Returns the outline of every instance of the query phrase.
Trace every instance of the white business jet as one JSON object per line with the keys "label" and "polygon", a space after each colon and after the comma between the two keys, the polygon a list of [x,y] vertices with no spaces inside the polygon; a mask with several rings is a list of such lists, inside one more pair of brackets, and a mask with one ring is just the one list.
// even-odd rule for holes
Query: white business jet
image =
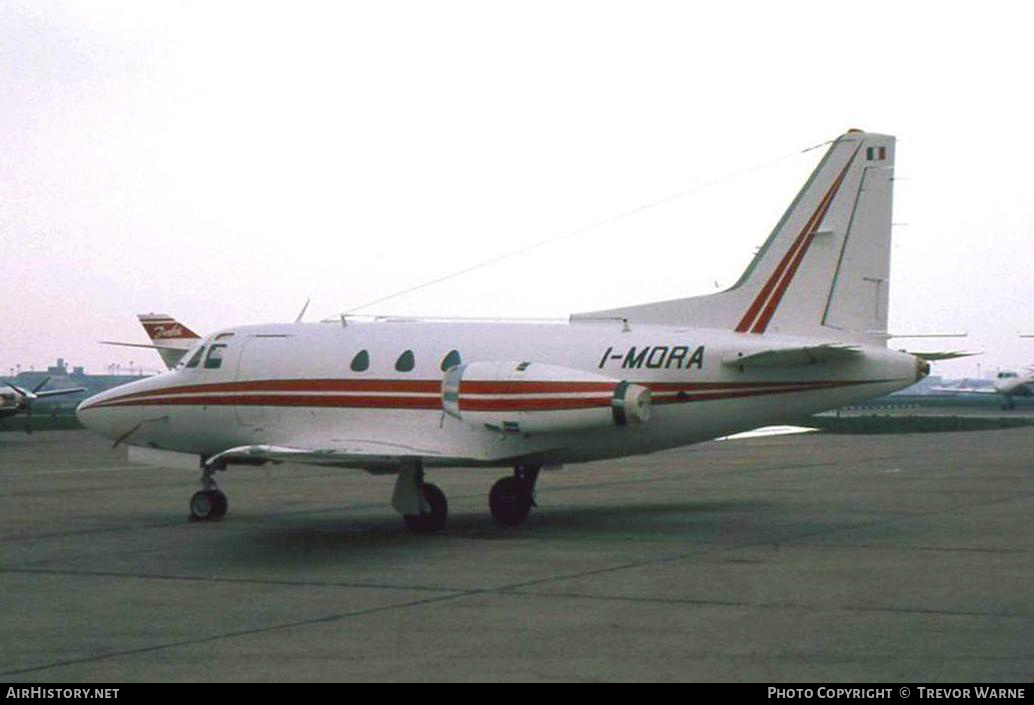
{"label": "white business jet", "polygon": [[994,391],[1003,397],[1002,405],[1004,409],[1015,409],[1015,397],[1028,397],[1034,394],[1034,369],[1028,369],[1022,372],[1002,370],[998,373],[994,381]]}
{"label": "white business jet", "polygon": [[81,404],[77,414],[84,425],[130,447],[130,457],[168,466],[186,463],[201,470],[201,488],[190,501],[193,520],[219,519],[229,506],[214,474],[235,465],[294,462],[398,474],[391,503],[415,532],[444,528],[448,505],[443,491],[425,480],[425,472],[450,467],[512,467],[514,472],[495,483],[488,498],[492,516],[505,525],[521,524],[534,504],[534,487],[542,467],[654,452],[791,420],[904,388],[929,374],[929,364],[922,357],[886,348],[894,137],[852,130],[837,138],[735,286],[710,295],[573,315],[564,323],[389,320],[247,326],[216,331],[198,343],[175,370],[95,395]]}

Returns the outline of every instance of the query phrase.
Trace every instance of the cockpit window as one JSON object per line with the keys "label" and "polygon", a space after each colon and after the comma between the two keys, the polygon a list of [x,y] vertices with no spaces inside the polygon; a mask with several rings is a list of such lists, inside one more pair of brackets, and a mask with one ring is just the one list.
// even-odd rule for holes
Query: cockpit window
{"label": "cockpit window", "polygon": [[202,347],[197,348],[195,353],[189,359],[185,366],[187,368],[194,368],[198,366],[201,360],[205,350],[205,346],[200,346]]}
{"label": "cockpit window", "polygon": [[221,366],[224,352],[227,346],[222,344],[211,345],[204,365],[205,369],[219,369]]}

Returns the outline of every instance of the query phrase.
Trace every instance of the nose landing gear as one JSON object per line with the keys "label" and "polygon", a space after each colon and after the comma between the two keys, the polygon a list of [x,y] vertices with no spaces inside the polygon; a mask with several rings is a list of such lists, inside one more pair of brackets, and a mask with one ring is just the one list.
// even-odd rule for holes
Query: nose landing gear
{"label": "nose landing gear", "polygon": [[228,509],[228,500],[226,496],[218,487],[213,477],[216,470],[225,470],[225,464],[220,463],[211,465],[204,464],[200,482],[203,488],[192,496],[189,504],[191,521],[217,521],[223,518]]}
{"label": "nose landing gear", "polygon": [[217,489],[202,490],[195,493],[190,500],[190,521],[217,521],[225,515],[228,509],[228,499],[222,491]]}

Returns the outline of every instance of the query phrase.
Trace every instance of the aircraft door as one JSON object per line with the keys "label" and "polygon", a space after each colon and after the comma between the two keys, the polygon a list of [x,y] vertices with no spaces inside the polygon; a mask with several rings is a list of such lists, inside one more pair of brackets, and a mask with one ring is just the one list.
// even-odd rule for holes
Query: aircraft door
{"label": "aircraft door", "polygon": [[237,362],[237,383],[249,383],[241,389],[241,395],[235,408],[238,422],[245,426],[268,428],[279,425],[284,407],[276,403],[277,397],[275,391],[269,383],[282,378],[286,368],[289,335],[262,335],[246,338]]}

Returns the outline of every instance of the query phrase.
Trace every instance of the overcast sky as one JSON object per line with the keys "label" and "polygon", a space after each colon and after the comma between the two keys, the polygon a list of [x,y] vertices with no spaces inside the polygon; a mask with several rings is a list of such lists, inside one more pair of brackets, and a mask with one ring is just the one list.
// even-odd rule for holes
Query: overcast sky
{"label": "overcast sky", "polygon": [[804,150],[854,127],[898,136],[891,295],[892,332],[970,332],[965,341],[896,341],[895,347],[983,349],[983,357],[937,365],[935,371],[955,376],[1034,363],[1034,342],[1016,336],[1034,331],[1032,152],[1032,14],[1024,4],[569,2],[61,2],[0,2],[0,371],[50,365],[58,355],[97,373],[113,362],[159,368],[157,354],[98,346],[101,339],[147,342],[134,314],[168,312],[202,334],[229,325],[292,320],[309,297],[311,321],[686,191],[688,195],[363,312],[385,314],[544,317],[713,291],[733,284],[823,152]]}

